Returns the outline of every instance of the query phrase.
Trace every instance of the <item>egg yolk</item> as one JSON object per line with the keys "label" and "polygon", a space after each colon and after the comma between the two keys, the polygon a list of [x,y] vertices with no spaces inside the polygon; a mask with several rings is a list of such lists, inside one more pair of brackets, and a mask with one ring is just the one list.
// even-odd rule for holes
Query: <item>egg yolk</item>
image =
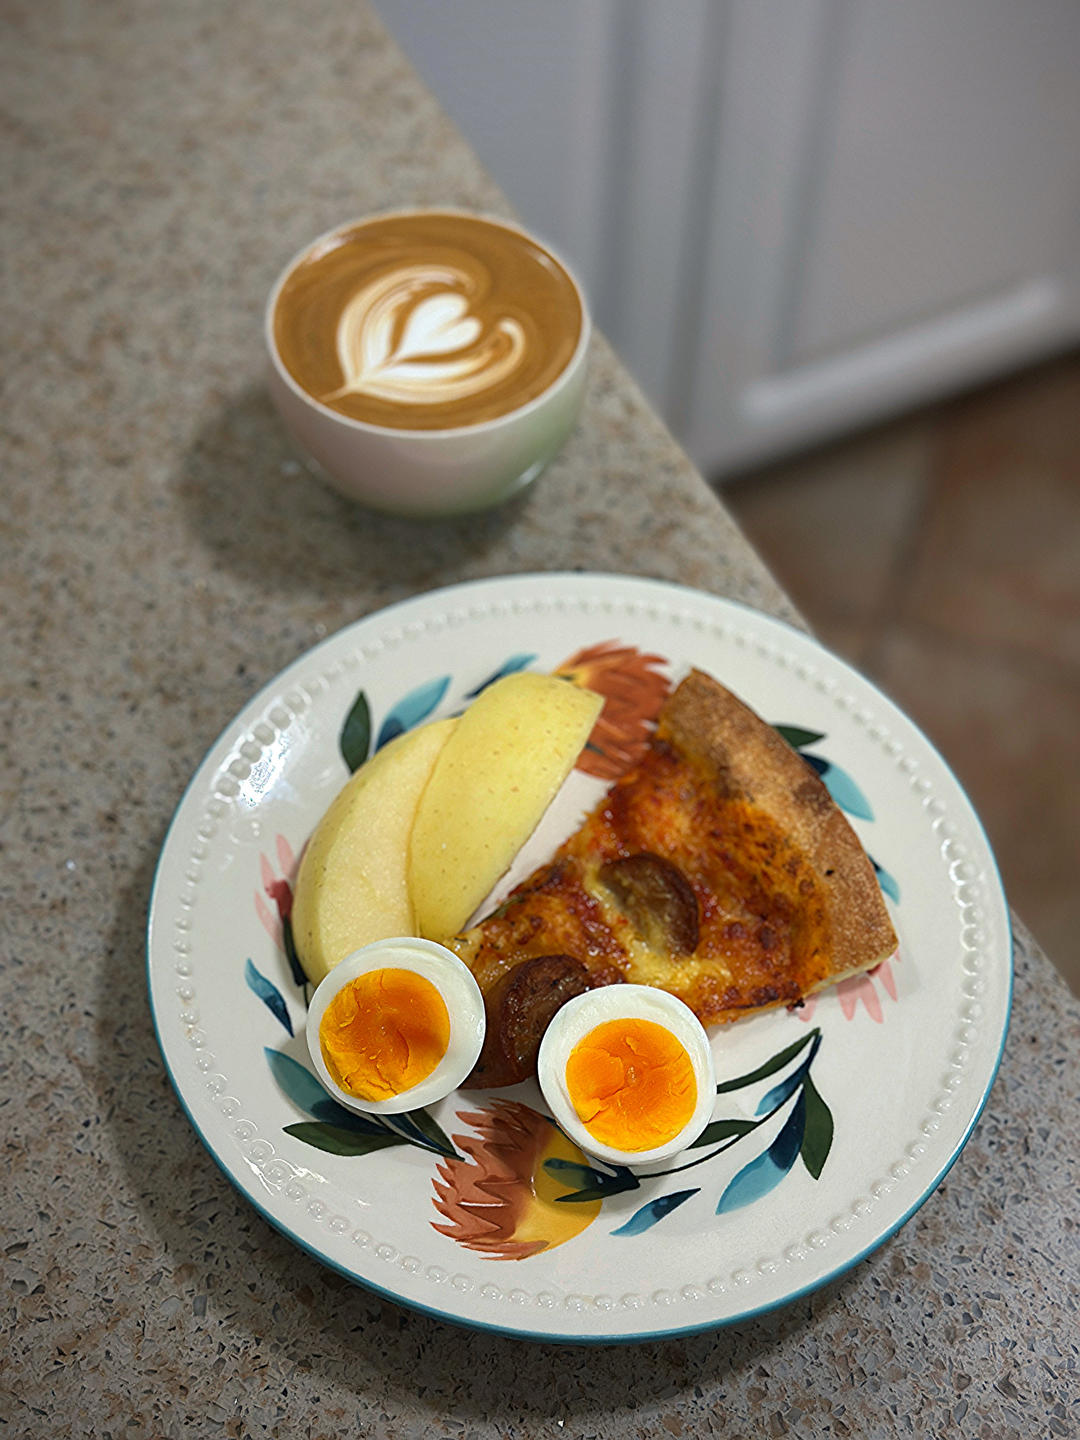
{"label": "egg yolk", "polygon": [[320,1023],[319,1033],[323,1057],[331,1076],[344,1091],[368,1101],[388,1100],[416,1086],[434,1070],[446,1053],[450,1037],[450,1018],[444,999],[432,981],[410,970],[387,968],[367,972],[342,988],[330,1001]]}
{"label": "egg yolk", "polygon": [[697,1104],[697,1084],[691,1060],[686,1048],[667,1028],[650,1020],[616,1019],[596,1025],[571,1051],[565,1069],[566,1086],[573,1106],[591,1136],[602,1144],[624,1151],[644,1151],[664,1144],[674,1138],[689,1122]]}

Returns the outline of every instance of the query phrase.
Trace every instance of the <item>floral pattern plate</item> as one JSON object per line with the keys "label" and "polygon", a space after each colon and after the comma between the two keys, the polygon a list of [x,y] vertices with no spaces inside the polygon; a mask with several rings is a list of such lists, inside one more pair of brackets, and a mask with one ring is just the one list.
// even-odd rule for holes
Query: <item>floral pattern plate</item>
{"label": "floral pattern plate", "polygon": [[[226,1174],[271,1223],[339,1272],[396,1300],[453,1321],[553,1342],[637,1340],[715,1327],[776,1307],[843,1273],[891,1235],[932,1194],[975,1126],[1001,1057],[1012,991],[1009,916],[990,850],[974,812],[948,768],[917,729],[872,685],[804,634],[743,606],[663,582],[608,575],[544,574],[470,583],[429,593],[360,620],[299,659],[246,706],[205,758],[179,808],[162,851],[149,917],[148,966],[152,1010],[168,1072],[194,1127]],[[349,772],[396,733],[460,709],[495,676],[524,668],[560,673],[605,695],[605,706],[585,754],[491,903],[557,844],[641,749],[663,697],[692,664],[711,672],[753,706],[820,774],[872,857],[900,940],[897,953],[875,971],[825,993],[799,1010],[769,1012],[714,1032],[718,1090],[713,1120],[696,1147],[648,1173],[590,1162],[554,1125],[533,1082],[498,1092],[460,1091],[428,1109],[378,1122],[348,1113],[333,1103],[313,1078],[302,1035],[308,993],[291,944],[291,883],[302,846]]]}

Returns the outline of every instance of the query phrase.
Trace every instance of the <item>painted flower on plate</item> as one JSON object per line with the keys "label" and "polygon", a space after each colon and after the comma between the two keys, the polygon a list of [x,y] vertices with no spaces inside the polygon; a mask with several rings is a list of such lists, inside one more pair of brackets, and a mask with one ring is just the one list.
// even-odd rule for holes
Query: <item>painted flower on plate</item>
{"label": "painted flower on plate", "polygon": [[659,668],[668,665],[666,658],[609,640],[580,650],[559,665],[553,672],[602,695],[606,703],[575,769],[608,781],[616,779],[634,765],[644,754],[653,725],[670,688],[670,682]]}
{"label": "painted flower on plate", "polygon": [[[879,1024],[884,1022],[884,1013],[875,981],[879,984],[893,1001],[897,1000],[897,985],[892,966],[901,959],[898,948],[892,955],[868,972],[842,980],[834,988],[845,1020],[852,1020],[861,1001],[871,1019]],[[798,1012],[800,1020],[808,1021],[812,1018],[820,996],[815,995],[808,997]]]}
{"label": "painted flower on plate", "polygon": [[[255,907],[259,920],[277,945],[283,947],[283,923],[290,918],[293,899],[291,882],[295,875],[297,861],[289,841],[279,833],[275,838],[277,869],[264,852],[259,856],[262,893],[255,891]],[[267,904],[267,897],[274,908]]]}
{"label": "painted flower on plate", "polygon": [[451,1137],[460,1157],[443,1159],[437,1164],[438,1178],[434,1179],[435,1207],[448,1223],[433,1223],[434,1229],[469,1248],[495,1259],[523,1259],[571,1240],[588,1226],[601,1210],[601,1200],[562,1206],[556,1201],[575,1189],[575,1184],[560,1181],[545,1164],[552,1159],[579,1165],[586,1164],[584,1155],[548,1118],[520,1102],[500,1100],[482,1111],[458,1113],[458,1119],[478,1133]]}

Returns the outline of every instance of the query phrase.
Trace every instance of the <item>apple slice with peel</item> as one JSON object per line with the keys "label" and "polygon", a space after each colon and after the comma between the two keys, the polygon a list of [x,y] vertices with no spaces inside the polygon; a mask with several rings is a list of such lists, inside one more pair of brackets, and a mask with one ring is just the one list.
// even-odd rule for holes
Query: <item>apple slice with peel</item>
{"label": "apple slice with peel", "polygon": [[502,678],[483,690],[463,715],[437,758],[417,809],[409,851],[409,888],[420,935],[442,942],[458,932],[511,864],[571,770],[590,733],[603,704],[602,696],[560,678],[527,671]]}
{"label": "apple slice with peel", "polygon": [[418,933],[408,885],[409,840],[418,805],[438,757],[459,723],[454,718],[434,722],[400,736],[381,749],[356,771],[329,807],[307,845],[297,876],[292,914],[294,943],[306,976],[317,985],[334,966],[358,948],[376,940]]}

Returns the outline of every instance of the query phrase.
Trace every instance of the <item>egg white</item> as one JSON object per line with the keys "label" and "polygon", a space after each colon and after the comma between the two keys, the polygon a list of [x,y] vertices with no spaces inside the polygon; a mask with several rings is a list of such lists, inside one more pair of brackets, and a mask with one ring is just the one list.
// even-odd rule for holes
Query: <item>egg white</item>
{"label": "egg white", "polygon": [[[485,1005],[474,976],[457,956],[436,942],[414,937],[396,937],[371,943],[342,960],[323,978],[311,998],[306,1025],[307,1046],[319,1080],[336,1101],[355,1112],[375,1114],[396,1114],[420,1108],[443,1098],[458,1086],[474,1067],[482,1048],[486,1025]],[[430,981],[441,994],[449,1015],[450,1033],[447,1050],[435,1069],[418,1084],[384,1100],[369,1101],[345,1091],[332,1077],[323,1056],[319,1033],[321,1021],[330,1002],[346,986],[367,972],[385,968],[408,970]]]}
{"label": "egg white", "polygon": [[[561,1007],[545,1032],[538,1055],[538,1078],[544,1097],[561,1129],[586,1153],[611,1163],[638,1166],[668,1158],[689,1146],[707,1125],[714,1108],[716,1084],[711,1045],[703,1026],[688,1006],[674,996],[653,987],[629,984],[615,984],[584,992]],[[622,1018],[652,1021],[664,1027],[680,1041],[690,1058],[697,1089],[697,1102],[690,1120],[670,1141],[651,1149],[626,1151],[601,1143],[593,1137],[578,1116],[566,1085],[565,1068],[574,1046],[601,1023]]]}

